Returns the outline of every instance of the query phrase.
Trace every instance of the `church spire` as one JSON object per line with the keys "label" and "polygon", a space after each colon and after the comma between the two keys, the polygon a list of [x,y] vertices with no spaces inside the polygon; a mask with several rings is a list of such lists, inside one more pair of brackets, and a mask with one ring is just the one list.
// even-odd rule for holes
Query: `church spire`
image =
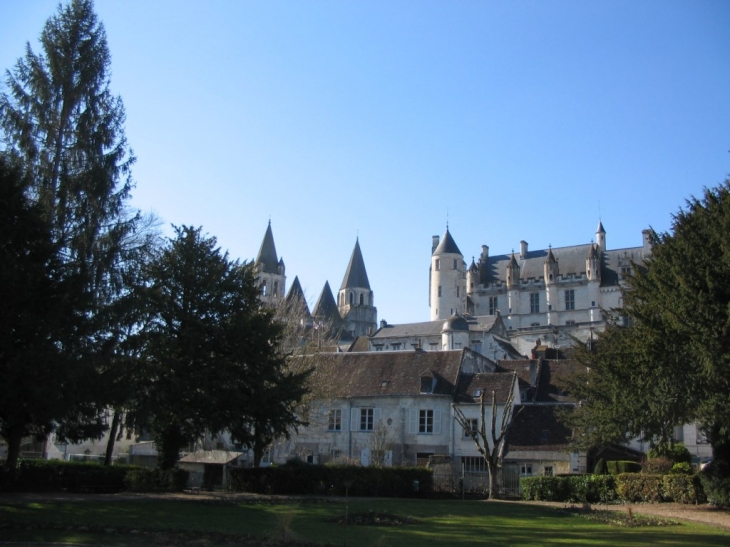
{"label": "church spire", "polygon": [[267,228],[259,251],[256,259],[256,263],[259,267],[261,271],[268,273],[279,273],[279,259],[278,259],[271,226],[271,222],[270,219]]}
{"label": "church spire", "polygon": [[358,238],[352,253],[340,290],[354,288],[365,289],[370,290],[369,282]]}

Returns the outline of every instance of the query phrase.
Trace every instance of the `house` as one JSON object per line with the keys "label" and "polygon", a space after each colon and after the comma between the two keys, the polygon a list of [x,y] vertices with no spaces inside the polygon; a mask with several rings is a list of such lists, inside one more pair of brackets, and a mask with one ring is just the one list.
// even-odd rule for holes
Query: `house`
{"label": "house", "polygon": [[179,460],[179,467],[189,473],[187,485],[194,488],[219,489],[227,489],[230,482],[229,475],[230,468],[239,466],[244,462],[244,456],[241,452],[222,450],[200,450],[186,455]]}

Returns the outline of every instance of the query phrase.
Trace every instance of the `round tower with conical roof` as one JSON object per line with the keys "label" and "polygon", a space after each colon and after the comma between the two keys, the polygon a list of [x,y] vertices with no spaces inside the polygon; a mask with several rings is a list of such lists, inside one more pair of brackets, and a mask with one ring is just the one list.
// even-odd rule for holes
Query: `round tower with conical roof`
{"label": "round tower with conical roof", "polygon": [[439,240],[438,236],[433,236],[433,241],[430,274],[430,294],[429,303],[431,310],[431,321],[447,319],[456,313],[463,314],[467,312],[466,266],[462,254],[451,235],[447,227],[444,237]]}

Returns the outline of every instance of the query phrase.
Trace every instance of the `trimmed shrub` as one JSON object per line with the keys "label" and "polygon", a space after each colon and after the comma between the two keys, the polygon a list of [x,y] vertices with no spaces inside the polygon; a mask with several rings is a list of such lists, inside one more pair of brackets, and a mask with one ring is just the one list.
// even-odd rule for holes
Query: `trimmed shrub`
{"label": "trimmed shrub", "polygon": [[685,462],[678,462],[673,465],[670,471],[670,474],[678,475],[690,475],[694,474],[692,467],[689,463]]}
{"label": "trimmed shrub", "polygon": [[641,471],[641,464],[633,461],[608,461],[606,463],[609,474],[613,475],[617,475],[627,473],[637,473]]}
{"label": "trimmed shrub", "polygon": [[421,497],[431,493],[433,486],[432,471],[422,468],[407,468],[315,465],[297,462],[291,462],[284,465],[261,468],[235,468],[230,471],[231,489],[235,491],[245,491],[263,494],[308,495],[315,494],[344,496],[345,494],[364,497]]}
{"label": "trimmed shrub", "polygon": [[618,475],[616,478],[617,493],[622,501],[630,503],[642,502],[655,503],[661,502],[663,490],[662,485],[663,475],[640,473],[624,473]]}
{"label": "trimmed shrub", "polygon": [[691,504],[704,503],[706,499],[699,477],[697,475],[677,474],[669,474],[663,476],[662,485],[662,497],[668,501],[670,500],[678,503]]}
{"label": "trimmed shrub", "polygon": [[162,470],[155,468],[149,468],[137,467],[129,471],[126,476],[125,483],[129,491],[142,492],[171,491],[182,491],[186,485],[189,475],[188,471],[177,468],[166,470]]}
{"label": "trimmed shrub", "polygon": [[520,483],[522,499],[529,501],[567,501],[570,496],[570,485],[566,478],[568,477],[555,477],[536,476],[534,477],[524,477],[520,478]]}
{"label": "trimmed shrub", "polygon": [[520,479],[522,498],[529,501],[545,501],[607,503],[616,501],[618,497],[616,491],[615,478],[610,475],[568,475],[553,477],[525,477]]}
{"label": "trimmed shrub", "polygon": [[665,457],[660,456],[647,460],[642,466],[642,472],[650,474],[664,474],[669,473],[673,466],[673,461]]}
{"label": "trimmed shrub", "polygon": [[699,476],[703,489],[708,501],[712,504],[716,506],[725,508],[730,507],[730,464],[725,461],[713,461],[703,469]]}
{"label": "trimmed shrub", "polygon": [[56,460],[22,460],[15,470],[4,470],[0,474],[0,489],[4,491],[43,492],[62,491],[117,492],[125,489],[125,478],[128,472],[136,468],[127,465],[104,466],[94,463],[67,462]]}

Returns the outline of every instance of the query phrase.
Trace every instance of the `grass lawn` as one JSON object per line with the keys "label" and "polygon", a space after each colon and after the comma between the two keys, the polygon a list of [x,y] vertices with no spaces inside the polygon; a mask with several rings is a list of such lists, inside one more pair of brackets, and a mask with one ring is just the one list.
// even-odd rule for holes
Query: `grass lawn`
{"label": "grass lawn", "polygon": [[350,515],[372,511],[392,513],[417,519],[416,523],[388,526],[345,525],[327,520],[344,516],[345,504],[343,500],[278,504],[180,500],[161,500],[111,501],[100,496],[98,500],[73,502],[0,503],[0,541],[39,541],[133,546],[152,545],[193,545],[204,547],[215,545],[259,545],[259,541],[245,542],[246,538],[294,538],[299,541],[343,546],[347,533],[347,545],[355,547],[379,546],[410,547],[434,545],[447,546],[543,546],[547,545],[602,546],[688,545],[723,546],[730,544],[730,533],[704,525],[686,524],[629,528],[609,525],[566,514],[549,507],[474,501],[387,500],[350,500],[348,506]]}

